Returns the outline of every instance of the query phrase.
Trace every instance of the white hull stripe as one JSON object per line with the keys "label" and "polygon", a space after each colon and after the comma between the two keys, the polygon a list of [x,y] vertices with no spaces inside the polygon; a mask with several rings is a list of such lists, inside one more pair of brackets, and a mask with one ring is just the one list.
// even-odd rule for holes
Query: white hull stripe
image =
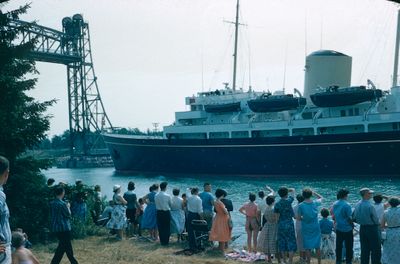
{"label": "white hull stripe", "polygon": [[251,147],[286,147],[309,146],[318,146],[341,145],[370,144],[391,143],[400,143],[400,139],[398,140],[388,140],[366,141],[362,141],[342,142],[320,143],[309,143],[287,144],[263,144],[249,145],[245,144],[235,145],[181,145],[156,145],[152,144],[150,145],[144,144],[122,143],[117,143],[106,141],[104,142],[111,145],[131,146],[140,147],[149,147],[172,148],[228,148]]}

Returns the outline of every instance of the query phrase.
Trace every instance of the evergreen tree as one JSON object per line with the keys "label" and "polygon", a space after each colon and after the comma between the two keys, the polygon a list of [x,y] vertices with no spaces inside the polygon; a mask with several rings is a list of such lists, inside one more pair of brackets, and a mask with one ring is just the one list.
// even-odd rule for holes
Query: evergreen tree
{"label": "evergreen tree", "polygon": [[15,10],[2,12],[8,0],[0,0],[0,154],[10,159],[10,177],[5,189],[7,196],[7,201],[10,211],[10,220],[12,228],[22,227],[32,237],[48,224],[48,201],[44,199],[47,195],[47,189],[44,176],[40,171],[48,166],[48,162],[25,155],[26,150],[31,149],[37,145],[46,137],[45,133],[49,128],[49,116],[45,114],[46,108],[52,105],[54,101],[39,102],[26,94],[29,90],[34,89],[37,79],[26,77],[37,74],[34,61],[28,58],[29,53],[34,47],[36,39],[23,44],[18,44],[18,35],[32,25],[16,28],[10,27],[10,21],[18,19],[20,15],[27,12],[29,5],[25,5]]}

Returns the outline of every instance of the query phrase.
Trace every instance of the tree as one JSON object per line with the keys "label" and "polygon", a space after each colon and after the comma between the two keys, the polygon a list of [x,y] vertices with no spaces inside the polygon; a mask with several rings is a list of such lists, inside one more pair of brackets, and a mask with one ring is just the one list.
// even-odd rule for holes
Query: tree
{"label": "tree", "polygon": [[54,101],[39,102],[26,94],[29,90],[34,89],[37,79],[27,77],[28,74],[33,75],[37,74],[34,61],[28,58],[29,53],[35,45],[34,39],[24,44],[16,44],[17,36],[30,25],[17,28],[10,27],[10,20],[18,19],[20,15],[27,12],[29,5],[25,5],[15,10],[3,12],[3,8],[9,0],[0,0],[0,155],[6,156],[10,161],[11,171],[9,181],[5,188],[7,196],[7,202],[10,209],[10,217],[12,228],[20,227],[33,236],[47,224],[48,214],[47,210],[48,206],[47,200],[43,199],[47,194],[44,175],[40,171],[48,166],[48,161],[38,160],[25,154],[26,151],[38,145],[46,136],[46,132],[49,128],[49,116],[45,114],[46,109],[54,103]]}

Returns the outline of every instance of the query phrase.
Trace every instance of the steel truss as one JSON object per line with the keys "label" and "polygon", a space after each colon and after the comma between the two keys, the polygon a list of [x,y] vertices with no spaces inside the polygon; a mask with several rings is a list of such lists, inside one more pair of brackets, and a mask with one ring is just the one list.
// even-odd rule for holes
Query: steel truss
{"label": "steel truss", "polygon": [[93,153],[100,136],[100,131],[113,127],[108,117],[102,102],[93,65],[90,40],[89,24],[83,20],[82,15],[77,14],[72,17],[66,17],[62,20],[63,32],[32,23],[16,20],[10,21],[10,27],[17,28],[22,32],[17,39],[16,44],[22,44],[35,39],[35,46],[28,56],[37,61],[63,64],[67,66],[68,101],[69,107],[69,126],[71,141],[70,151],[72,156],[77,155],[88,155]]}

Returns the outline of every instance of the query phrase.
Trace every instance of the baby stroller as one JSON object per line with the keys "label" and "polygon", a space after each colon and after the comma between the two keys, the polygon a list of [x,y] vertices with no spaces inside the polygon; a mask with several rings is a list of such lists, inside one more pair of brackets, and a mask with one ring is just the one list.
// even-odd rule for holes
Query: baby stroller
{"label": "baby stroller", "polygon": [[194,235],[195,241],[198,249],[204,250],[206,247],[211,245],[210,241],[209,240],[209,234],[208,225],[206,221],[204,220],[192,220],[192,224]]}

